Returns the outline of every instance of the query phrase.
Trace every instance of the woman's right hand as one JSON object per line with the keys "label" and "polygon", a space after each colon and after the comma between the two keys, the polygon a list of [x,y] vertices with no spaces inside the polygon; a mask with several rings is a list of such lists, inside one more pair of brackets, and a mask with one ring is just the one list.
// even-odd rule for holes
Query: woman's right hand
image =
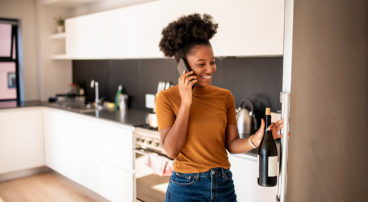
{"label": "woman's right hand", "polygon": [[[183,73],[179,78],[179,90],[181,98],[181,105],[183,105],[190,106],[192,102],[192,87],[197,81],[196,76],[188,76],[194,73],[191,71],[187,73],[183,72]],[[189,81],[193,79],[193,81]]]}

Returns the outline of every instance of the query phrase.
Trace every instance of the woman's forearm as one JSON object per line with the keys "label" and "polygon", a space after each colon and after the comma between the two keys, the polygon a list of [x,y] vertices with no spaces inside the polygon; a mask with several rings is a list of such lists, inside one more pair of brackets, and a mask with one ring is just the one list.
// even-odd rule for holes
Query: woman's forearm
{"label": "woman's forearm", "polygon": [[249,151],[254,148],[250,145],[249,141],[249,138],[241,139],[243,138],[235,138],[228,146],[228,151],[233,154],[244,153]]}
{"label": "woman's forearm", "polygon": [[170,130],[166,136],[164,141],[163,144],[164,149],[169,157],[174,159],[179,153],[184,146],[186,141],[188,127],[189,117],[190,105],[181,105],[176,119],[173,125]]}

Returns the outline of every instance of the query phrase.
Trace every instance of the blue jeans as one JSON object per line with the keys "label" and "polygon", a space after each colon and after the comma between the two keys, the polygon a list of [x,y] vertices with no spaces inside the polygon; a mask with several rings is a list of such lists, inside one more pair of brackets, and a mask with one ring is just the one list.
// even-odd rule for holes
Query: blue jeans
{"label": "blue jeans", "polygon": [[165,202],[196,202],[194,201],[202,202],[206,201],[217,202],[237,202],[232,175],[231,170],[220,167],[218,168],[214,168],[207,172],[197,173],[180,173],[174,171],[170,178],[170,180],[166,194]]}

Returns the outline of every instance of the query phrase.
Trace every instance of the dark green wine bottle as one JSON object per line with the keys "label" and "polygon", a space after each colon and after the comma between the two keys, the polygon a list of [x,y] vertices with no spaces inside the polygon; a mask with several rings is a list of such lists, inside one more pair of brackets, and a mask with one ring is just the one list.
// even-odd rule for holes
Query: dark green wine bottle
{"label": "dark green wine bottle", "polygon": [[259,171],[258,184],[261,186],[269,187],[276,186],[277,184],[277,178],[278,158],[278,154],[276,144],[273,138],[272,131],[268,131],[267,128],[271,125],[271,121],[270,108],[266,108],[265,123],[265,128],[264,135],[261,142],[259,146],[258,155]]}

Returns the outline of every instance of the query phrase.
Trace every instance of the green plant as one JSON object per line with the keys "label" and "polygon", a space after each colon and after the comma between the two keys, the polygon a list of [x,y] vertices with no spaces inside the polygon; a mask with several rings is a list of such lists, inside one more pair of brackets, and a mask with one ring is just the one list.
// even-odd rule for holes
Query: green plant
{"label": "green plant", "polygon": [[55,17],[54,20],[56,21],[57,25],[62,26],[64,26],[65,21],[61,16],[58,18]]}

